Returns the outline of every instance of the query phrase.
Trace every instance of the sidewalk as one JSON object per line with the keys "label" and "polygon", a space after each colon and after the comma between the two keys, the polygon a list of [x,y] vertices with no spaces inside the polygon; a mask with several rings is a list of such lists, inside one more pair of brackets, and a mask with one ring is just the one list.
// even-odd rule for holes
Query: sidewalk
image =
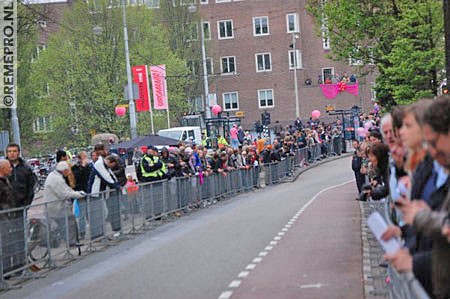
{"label": "sidewalk", "polygon": [[[238,279],[230,284],[229,297],[242,299],[259,298],[300,298],[304,299],[331,298],[364,298],[362,267],[361,217],[359,204],[353,200],[356,196],[354,181],[344,185],[335,187],[321,193],[315,198],[307,208],[302,208],[293,218],[271,243],[274,246],[268,246],[253,261],[254,269],[248,272],[247,277],[244,270],[238,275]],[[252,269],[251,263],[247,268]]]}

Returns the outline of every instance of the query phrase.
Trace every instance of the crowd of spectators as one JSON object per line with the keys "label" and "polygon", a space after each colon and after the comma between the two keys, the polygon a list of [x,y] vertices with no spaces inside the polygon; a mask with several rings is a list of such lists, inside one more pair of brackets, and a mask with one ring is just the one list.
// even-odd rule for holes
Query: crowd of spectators
{"label": "crowd of spectators", "polygon": [[356,199],[361,201],[376,200],[384,200],[389,196],[393,203],[390,207],[394,225],[389,226],[381,238],[387,241],[392,238],[400,238],[405,247],[392,254],[386,254],[385,258],[397,271],[407,273],[419,281],[431,298],[450,298],[450,228],[448,224],[450,208],[449,180],[450,160],[450,98],[443,97],[436,100],[422,100],[407,106],[396,106],[378,122],[374,122],[362,142],[354,141],[355,152],[352,163],[360,196]]}

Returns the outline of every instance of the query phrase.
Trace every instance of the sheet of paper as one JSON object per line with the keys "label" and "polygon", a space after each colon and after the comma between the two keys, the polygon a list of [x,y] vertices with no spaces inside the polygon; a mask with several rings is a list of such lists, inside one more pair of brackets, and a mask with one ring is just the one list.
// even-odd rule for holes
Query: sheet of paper
{"label": "sheet of paper", "polygon": [[387,241],[382,241],[381,237],[388,227],[387,223],[385,221],[381,215],[377,212],[373,212],[369,217],[367,221],[369,228],[375,236],[383,248],[385,252],[391,254],[397,251],[401,248],[401,244],[397,239],[393,238]]}

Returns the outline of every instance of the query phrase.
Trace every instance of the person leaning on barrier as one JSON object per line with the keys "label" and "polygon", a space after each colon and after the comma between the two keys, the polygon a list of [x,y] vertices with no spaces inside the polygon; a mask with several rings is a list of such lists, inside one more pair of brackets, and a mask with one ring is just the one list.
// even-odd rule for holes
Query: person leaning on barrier
{"label": "person leaning on barrier", "polygon": [[[447,189],[445,197],[439,209],[433,209],[422,200],[408,201],[410,200],[398,200],[405,222],[413,226],[420,232],[433,239],[433,243],[431,255],[431,274],[433,294],[439,299],[450,298],[450,244],[445,236],[442,236],[442,226],[446,217],[450,211],[450,194]],[[440,98],[432,103],[425,112],[423,130],[424,138],[430,153],[438,162],[448,170],[450,170],[450,98]],[[411,255],[403,250],[385,257],[391,262],[396,269],[401,272],[414,271],[415,276],[421,274],[416,272]],[[395,235],[393,229],[387,230],[388,236],[383,236],[384,239],[389,239],[390,235]]]}
{"label": "person leaning on barrier", "polygon": [[66,214],[68,218],[69,228],[69,240],[70,244],[76,244],[75,225],[76,225],[74,217],[72,214],[72,204],[71,199],[77,198],[78,199],[85,197],[86,193],[83,191],[75,191],[66,183],[65,178],[71,174],[71,169],[67,161],[62,161],[57,164],[55,168],[48,176],[45,182],[44,189],[44,200],[47,204],[47,210],[49,218],[55,221],[62,235],[65,224]]}
{"label": "person leaning on barrier", "polygon": [[147,153],[143,157],[141,161],[140,167],[141,169],[143,182],[149,182],[161,180],[167,178],[167,171],[165,163],[159,159],[157,148],[151,145],[147,146]]}
{"label": "person leaning on barrier", "polygon": [[[3,273],[11,269],[11,260],[9,255],[8,257],[6,253],[9,248],[9,231],[11,215],[13,219],[17,216],[10,213],[2,213],[1,214],[2,210],[6,210],[11,209],[15,207],[15,199],[14,195],[13,188],[8,179],[8,176],[12,173],[12,168],[9,161],[4,159],[0,159],[0,232],[2,241],[0,250],[3,252],[0,256],[3,256]],[[0,275],[4,275],[1,272]]]}

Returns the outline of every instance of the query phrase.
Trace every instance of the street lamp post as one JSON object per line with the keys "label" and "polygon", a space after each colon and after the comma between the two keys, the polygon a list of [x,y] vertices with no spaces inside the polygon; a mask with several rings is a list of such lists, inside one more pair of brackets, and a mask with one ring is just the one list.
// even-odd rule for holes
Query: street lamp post
{"label": "street lamp post", "polygon": [[126,61],[127,81],[128,96],[129,106],[130,121],[131,137],[133,139],[137,137],[136,119],[136,115],[134,99],[133,95],[132,80],[130,60],[129,56],[128,37],[126,19],[125,0],[122,0],[122,8],[123,20],[124,34],[125,56]]}
{"label": "street lamp post", "polygon": [[297,71],[298,63],[297,59],[296,46],[296,40],[298,37],[299,36],[295,34],[297,33],[293,33],[292,36],[293,54],[294,74],[294,89],[295,95],[296,113],[296,117],[299,118],[300,116],[300,110],[299,103],[298,90]]}
{"label": "street lamp post", "polygon": [[[208,80],[207,63],[206,53],[205,40],[203,24],[203,21],[201,17],[200,21],[201,39],[202,66],[203,70],[203,83],[204,87],[205,107],[205,115],[206,119],[211,118],[211,110],[209,106],[209,84]],[[197,7],[193,4],[188,7],[188,11],[191,13],[195,13],[197,11]]]}

